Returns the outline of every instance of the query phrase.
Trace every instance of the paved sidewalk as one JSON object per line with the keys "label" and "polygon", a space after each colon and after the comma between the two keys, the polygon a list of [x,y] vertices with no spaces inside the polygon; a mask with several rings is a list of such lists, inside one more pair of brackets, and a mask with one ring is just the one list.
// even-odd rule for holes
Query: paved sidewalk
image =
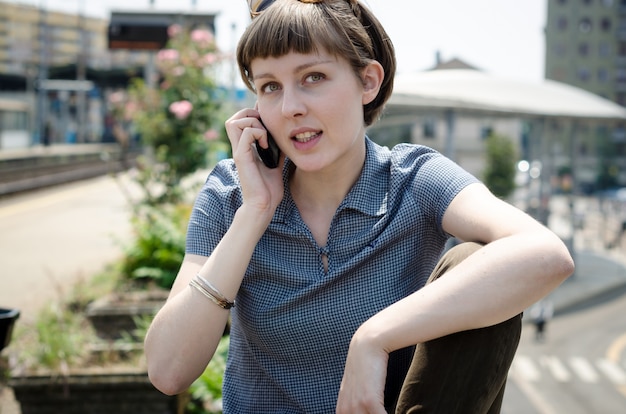
{"label": "paved sidewalk", "polygon": [[606,254],[587,251],[577,251],[574,256],[576,267],[575,273],[554,291],[550,295],[556,313],[568,310],[572,308],[622,288],[626,288],[626,265]]}

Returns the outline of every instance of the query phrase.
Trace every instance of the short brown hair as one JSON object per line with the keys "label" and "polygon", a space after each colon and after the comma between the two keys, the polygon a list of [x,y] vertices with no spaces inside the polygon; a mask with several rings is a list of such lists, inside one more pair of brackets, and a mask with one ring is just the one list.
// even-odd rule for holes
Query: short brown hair
{"label": "short brown hair", "polygon": [[385,75],[380,90],[376,98],[364,107],[364,122],[367,127],[379,118],[385,104],[392,92],[396,66],[395,53],[392,43],[378,19],[364,6],[356,0],[325,0],[313,4],[300,2],[299,0],[278,0],[273,4],[252,21],[240,39],[237,49],[237,59],[242,78],[250,90],[255,92],[250,65],[255,58],[280,57],[292,52],[305,54],[317,52],[321,48],[332,54],[346,58],[359,78],[360,72],[371,60],[376,60],[384,67]]}

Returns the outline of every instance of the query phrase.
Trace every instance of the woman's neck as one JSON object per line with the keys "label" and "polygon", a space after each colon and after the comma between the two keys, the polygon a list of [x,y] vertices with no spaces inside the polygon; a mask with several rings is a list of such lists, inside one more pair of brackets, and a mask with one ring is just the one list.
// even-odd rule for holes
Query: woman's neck
{"label": "woman's neck", "polygon": [[365,144],[362,147],[353,153],[354,156],[344,159],[321,171],[311,172],[305,172],[296,168],[290,182],[290,191],[294,200],[299,208],[307,207],[308,209],[321,210],[336,209],[346,196],[359,178],[361,174],[365,159]]}
{"label": "woman's neck", "polygon": [[[316,172],[307,172],[296,169],[290,181],[290,191],[301,217],[308,227],[319,246],[326,246],[332,220],[338,207],[361,175],[365,159],[365,144],[361,149],[356,151],[352,157],[337,163],[331,168]],[[324,265],[326,270],[328,263],[327,258],[323,257]]]}

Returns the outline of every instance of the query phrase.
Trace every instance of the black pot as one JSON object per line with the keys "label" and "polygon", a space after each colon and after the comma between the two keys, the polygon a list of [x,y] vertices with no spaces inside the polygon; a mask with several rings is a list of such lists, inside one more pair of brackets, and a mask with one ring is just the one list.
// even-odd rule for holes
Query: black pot
{"label": "black pot", "polygon": [[0,351],[10,344],[13,327],[15,322],[18,318],[20,313],[18,309],[8,309],[0,308]]}

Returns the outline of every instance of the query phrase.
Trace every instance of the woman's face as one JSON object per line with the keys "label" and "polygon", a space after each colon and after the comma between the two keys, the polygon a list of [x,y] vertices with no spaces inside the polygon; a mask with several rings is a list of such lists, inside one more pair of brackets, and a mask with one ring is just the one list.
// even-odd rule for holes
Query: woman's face
{"label": "woman's face", "polygon": [[363,118],[363,105],[371,100],[362,80],[357,77],[347,60],[325,53],[305,54],[292,53],[276,58],[257,58],[250,63],[257,95],[259,112],[266,127],[271,132],[282,151],[296,164],[299,170],[313,172],[348,164],[352,165],[351,161],[361,167],[364,157],[364,140],[365,128]]}

